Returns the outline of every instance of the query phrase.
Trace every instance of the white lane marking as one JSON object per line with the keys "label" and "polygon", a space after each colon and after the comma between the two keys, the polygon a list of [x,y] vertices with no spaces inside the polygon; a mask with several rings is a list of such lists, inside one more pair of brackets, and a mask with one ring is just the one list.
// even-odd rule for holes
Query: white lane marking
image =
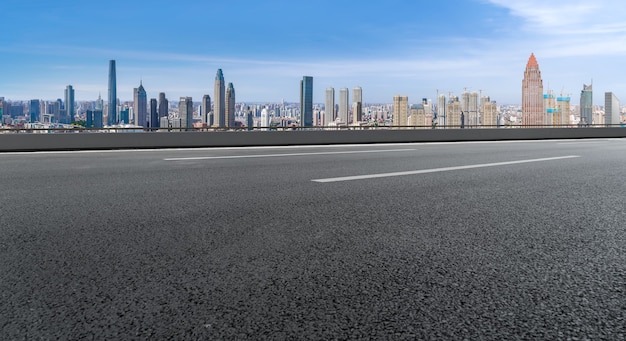
{"label": "white lane marking", "polygon": [[284,157],[291,156],[301,156],[324,155],[349,154],[368,153],[396,152],[414,151],[417,149],[391,149],[387,150],[375,150],[353,151],[324,152],[298,153],[265,154],[241,155],[219,156],[194,157],[172,158],[167,158],[163,161],[178,161],[201,160],[224,159],[256,158]]}
{"label": "white lane marking", "polygon": [[604,140],[600,141],[596,141],[574,142],[565,142],[557,143],[560,145],[572,145],[589,144],[599,144],[604,142],[608,142],[610,140]]}
{"label": "white lane marking", "polygon": [[570,155],[568,156],[522,160],[503,162],[480,164],[461,166],[439,168],[419,170],[398,172],[385,173],[340,177],[320,179],[312,179],[313,182],[325,183],[358,180],[377,178],[388,177],[422,174],[440,172],[480,168],[500,166],[519,164],[525,163],[540,162],[581,157],[577,155]]}

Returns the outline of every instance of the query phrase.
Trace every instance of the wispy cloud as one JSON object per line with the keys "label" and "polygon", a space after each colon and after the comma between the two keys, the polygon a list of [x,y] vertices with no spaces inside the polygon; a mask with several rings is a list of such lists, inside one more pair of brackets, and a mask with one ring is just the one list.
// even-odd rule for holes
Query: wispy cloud
{"label": "wispy cloud", "polygon": [[583,1],[577,0],[553,0],[548,2],[540,0],[528,0],[524,1],[510,0],[487,0],[493,4],[508,9],[512,15],[521,18],[524,22],[524,29],[547,35],[594,35],[622,33],[626,32],[626,25],[622,19],[623,14],[626,9],[626,3],[622,1],[608,0]]}

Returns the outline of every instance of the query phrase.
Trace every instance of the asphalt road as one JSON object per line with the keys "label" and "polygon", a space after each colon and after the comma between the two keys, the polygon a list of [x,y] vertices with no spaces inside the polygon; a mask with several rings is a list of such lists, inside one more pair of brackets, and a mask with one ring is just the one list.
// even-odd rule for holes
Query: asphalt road
{"label": "asphalt road", "polygon": [[0,339],[407,339],[626,339],[626,139],[594,140],[210,149],[0,154]]}

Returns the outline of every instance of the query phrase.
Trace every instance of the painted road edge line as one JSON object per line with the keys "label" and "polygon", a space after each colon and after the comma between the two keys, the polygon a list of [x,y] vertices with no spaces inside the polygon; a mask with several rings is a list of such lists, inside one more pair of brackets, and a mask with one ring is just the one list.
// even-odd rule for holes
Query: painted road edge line
{"label": "painted road edge line", "polygon": [[460,166],[449,167],[419,170],[398,172],[384,173],[340,177],[319,179],[313,179],[312,182],[324,183],[348,181],[370,179],[377,178],[401,176],[432,173],[479,168],[502,166],[527,163],[552,161],[557,160],[576,158],[581,157],[578,155],[570,155],[568,156],[564,156],[545,158],[521,160],[503,162],[480,164]]}
{"label": "painted road edge line", "polygon": [[293,156],[306,156],[325,155],[348,154],[371,153],[394,152],[399,152],[414,151],[418,149],[391,149],[389,150],[376,150],[354,151],[321,152],[303,153],[291,153],[269,154],[238,155],[222,156],[191,157],[171,158],[167,158],[163,161],[180,161],[201,160],[224,159],[256,158],[284,157]]}

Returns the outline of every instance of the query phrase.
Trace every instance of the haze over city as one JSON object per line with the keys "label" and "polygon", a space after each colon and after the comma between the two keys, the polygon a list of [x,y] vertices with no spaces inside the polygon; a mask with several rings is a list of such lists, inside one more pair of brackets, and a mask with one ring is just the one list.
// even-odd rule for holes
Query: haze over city
{"label": "haze over city", "polygon": [[[117,59],[118,97],[123,100],[132,99],[134,89],[141,80],[151,98],[164,91],[171,98],[190,96],[198,99],[211,92],[216,69],[223,68],[225,77],[237,86],[237,102],[299,101],[299,82],[304,74],[315,77],[314,102],[323,102],[325,87],[362,87],[364,103],[390,103],[395,94],[407,94],[412,103],[423,97],[436,98],[436,91],[458,95],[465,89],[482,92],[502,104],[519,104],[521,100],[521,81],[529,53],[534,52],[540,64],[546,88],[570,94],[576,104],[583,84],[593,83],[597,94],[610,90],[623,98],[626,82],[618,70],[626,53],[626,26],[620,16],[626,9],[626,3],[618,1],[526,1],[522,3],[508,0],[437,2],[400,1],[365,3],[320,1],[308,3],[281,1],[262,2],[242,1],[237,3],[188,1],[170,2],[132,2],[110,1],[106,3],[23,1],[7,0],[3,6],[4,39],[0,51],[0,64],[3,68],[0,84],[0,95],[8,99],[54,99],[62,97],[64,88],[71,83],[76,90],[76,100],[93,100],[107,92],[107,60]],[[596,96],[593,103],[603,104],[603,96]]]}

